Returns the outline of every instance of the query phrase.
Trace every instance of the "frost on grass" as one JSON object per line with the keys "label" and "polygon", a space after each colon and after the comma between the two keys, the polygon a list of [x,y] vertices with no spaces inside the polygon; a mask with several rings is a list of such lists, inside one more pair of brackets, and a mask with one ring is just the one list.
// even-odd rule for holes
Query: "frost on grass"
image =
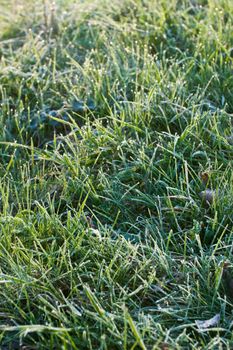
{"label": "frost on grass", "polygon": [[210,328],[217,326],[220,320],[220,314],[216,314],[215,316],[207,320],[202,321],[198,320],[195,321],[196,327],[197,325],[198,330],[203,331],[205,331],[209,329]]}

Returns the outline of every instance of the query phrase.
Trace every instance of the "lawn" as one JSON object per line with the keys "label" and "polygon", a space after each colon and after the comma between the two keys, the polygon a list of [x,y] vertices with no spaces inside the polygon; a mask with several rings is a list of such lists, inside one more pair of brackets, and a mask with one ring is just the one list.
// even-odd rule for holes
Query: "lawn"
{"label": "lawn", "polygon": [[46,350],[92,349],[106,350],[233,349],[233,125],[233,0],[75,0],[40,1],[30,0],[0,0],[0,277],[0,349]]}

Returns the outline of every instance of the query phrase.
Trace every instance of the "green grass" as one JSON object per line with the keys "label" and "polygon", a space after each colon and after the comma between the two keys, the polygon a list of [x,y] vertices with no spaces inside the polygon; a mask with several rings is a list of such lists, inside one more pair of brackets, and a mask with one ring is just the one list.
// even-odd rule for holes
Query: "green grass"
{"label": "green grass", "polygon": [[[233,154],[232,137],[233,97],[233,2],[229,0],[78,0],[57,1],[54,11],[48,1],[0,0],[1,19],[0,32],[0,316],[0,349],[145,349],[231,349],[233,345],[232,325],[233,319],[231,294],[222,283],[224,261],[229,263],[229,275],[233,261]],[[220,323],[206,332],[199,332],[194,321],[209,319],[220,312]],[[217,193],[211,205],[202,200],[199,193],[207,187]],[[209,175],[208,183],[204,184],[201,176],[206,171]]]}

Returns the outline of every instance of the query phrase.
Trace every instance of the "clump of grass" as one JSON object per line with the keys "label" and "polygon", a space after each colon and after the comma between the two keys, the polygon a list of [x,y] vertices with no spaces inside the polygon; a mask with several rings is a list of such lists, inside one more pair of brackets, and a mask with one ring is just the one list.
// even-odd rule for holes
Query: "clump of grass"
{"label": "clump of grass", "polygon": [[[12,11],[11,2],[0,5],[4,19],[0,32],[0,124],[1,159],[0,170],[0,302],[0,333],[2,348],[55,349],[149,349],[182,348],[199,349],[230,348],[232,343],[232,293],[222,287],[222,276],[226,260],[230,271],[232,261],[232,223],[233,197],[232,164],[233,149],[229,137],[232,133],[232,41],[233,7],[231,1],[116,1],[58,1],[53,9],[46,1],[39,4],[17,0],[17,11]],[[221,317],[217,327],[204,333],[198,331],[194,320],[211,318],[220,312]],[[208,189],[217,195],[209,203],[199,195]],[[57,27],[50,28],[51,10]],[[208,173],[208,182],[202,182],[202,173]]]}

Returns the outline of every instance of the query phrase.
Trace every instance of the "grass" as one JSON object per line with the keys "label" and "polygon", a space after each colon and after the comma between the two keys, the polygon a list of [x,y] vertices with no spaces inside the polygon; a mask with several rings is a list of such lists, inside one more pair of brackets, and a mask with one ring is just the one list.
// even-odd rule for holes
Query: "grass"
{"label": "grass", "polygon": [[[6,1],[0,2],[1,15],[0,38],[0,160],[0,341],[2,349],[206,349],[229,349],[233,347],[232,324],[232,300],[222,281],[224,263],[228,262],[230,276],[232,264],[233,221],[232,128],[233,104],[232,48],[233,4],[231,0],[135,0],[57,1],[55,9],[48,3],[22,0]],[[220,324],[204,332],[198,330],[195,321],[209,319],[220,312]],[[210,205],[199,194],[207,188],[217,192]],[[201,180],[207,172],[207,181]]]}

